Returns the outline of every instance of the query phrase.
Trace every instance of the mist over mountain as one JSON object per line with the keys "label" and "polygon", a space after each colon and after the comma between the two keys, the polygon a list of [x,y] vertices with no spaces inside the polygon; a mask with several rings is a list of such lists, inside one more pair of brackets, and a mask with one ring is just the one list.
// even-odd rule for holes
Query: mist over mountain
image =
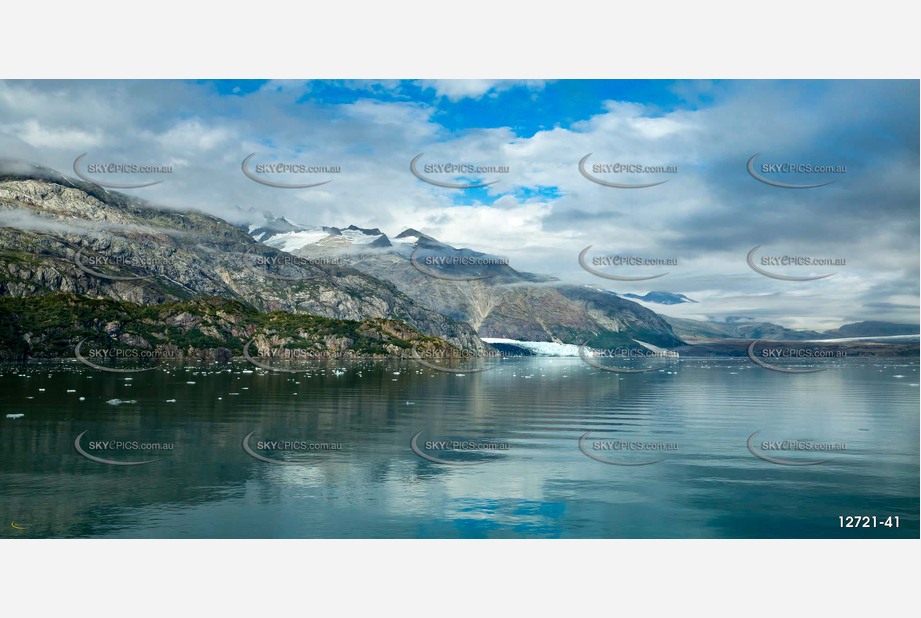
{"label": "mist over mountain", "polygon": [[86,298],[101,298],[146,305],[211,296],[234,300],[262,312],[282,311],[348,320],[383,318],[398,320],[428,335],[441,338],[459,347],[487,351],[488,347],[478,338],[471,327],[422,306],[390,284],[341,264],[296,260],[284,252],[255,242],[246,231],[212,215],[161,208],[90,183],[70,180],[51,170],[25,165],[5,166],[0,177],[0,295],[22,297],[67,292]]}
{"label": "mist over mountain", "polygon": [[918,335],[919,325],[899,324],[878,321],[847,324],[837,329],[823,331],[801,330],[790,329],[770,322],[756,322],[745,317],[725,322],[715,322],[663,316],[664,320],[668,322],[679,336],[689,342],[724,339],[757,339],[798,341],[861,337],[884,337],[904,335]]}
{"label": "mist over mountain", "polygon": [[686,303],[696,303],[697,301],[693,300],[682,294],[663,291],[652,291],[642,295],[631,293],[622,294],[623,297],[642,301],[652,303],[670,305]]}
{"label": "mist over mountain", "polygon": [[919,335],[919,324],[902,324],[880,321],[862,321],[843,325],[837,329],[825,331],[824,335],[830,337],[876,337],[910,335]]}
{"label": "mist over mountain", "polygon": [[516,270],[502,257],[451,245],[413,228],[408,228],[391,238],[377,229],[367,229],[351,225],[345,228],[297,225],[291,230],[286,221],[275,226],[280,230],[266,238],[266,226],[254,226],[252,234],[270,245],[309,259],[338,255],[355,269],[388,282],[429,309],[471,325],[481,337],[572,344],[591,342],[595,345],[637,345],[641,342],[663,347],[683,345],[669,324],[652,311],[605,290],[589,286],[568,285],[553,277]]}
{"label": "mist over mountain", "polygon": [[306,226],[284,218],[264,217],[264,221],[243,228],[202,212],[169,210],[88,182],[75,181],[44,167],[8,165],[0,176],[0,295],[22,298],[65,292],[80,298],[107,299],[143,306],[213,297],[229,299],[261,312],[285,312],[348,320],[391,319],[456,346],[488,353],[489,347],[477,336],[578,344],[678,346],[683,343],[664,320],[648,309],[601,289],[567,285],[551,277],[514,270],[502,257],[452,246],[413,228],[405,229],[391,239],[379,229],[359,226]]}
{"label": "mist over mountain", "polygon": [[308,225],[262,212],[261,220],[242,227],[203,212],[170,210],[87,182],[73,180],[47,168],[7,160],[0,162],[0,296],[23,298],[65,292],[80,298],[107,299],[144,306],[214,297],[235,301],[258,312],[285,312],[345,320],[390,319],[461,348],[488,353],[491,349],[481,338],[599,346],[654,346],[673,349],[697,341],[733,338],[791,340],[917,334],[918,326],[863,321],[826,332],[801,331],[740,317],[719,323],[662,316],[630,299],[666,305],[697,302],[682,294],[662,291],[622,295],[594,285],[573,285],[547,275],[518,271],[502,256],[455,246],[410,227],[391,237],[378,228],[355,225]]}

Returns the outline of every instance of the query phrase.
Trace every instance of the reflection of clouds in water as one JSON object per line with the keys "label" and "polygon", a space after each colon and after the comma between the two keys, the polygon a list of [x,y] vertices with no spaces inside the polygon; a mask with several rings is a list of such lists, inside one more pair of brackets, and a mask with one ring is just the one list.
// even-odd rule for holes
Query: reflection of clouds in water
{"label": "reflection of clouds in water", "polygon": [[[910,516],[917,506],[918,390],[918,362],[905,359],[849,359],[818,375],[791,376],[763,370],[746,359],[681,359],[677,374],[656,373],[620,377],[591,370],[576,359],[513,359],[498,372],[472,380],[385,363],[362,363],[362,375],[306,377],[244,371],[240,361],[229,372],[206,367],[169,368],[131,381],[65,363],[0,367],[0,388],[19,404],[26,417],[8,422],[0,436],[0,480],[9,490],[4,498],[37,535],[305,537],[555,537],[831,535],[826,513],[877,506],[904,517],[903,534],[918,531]],[[73,437],[85,428],[98,435],[145,436],[145,441],[175,443],[171,456],[129,475],[87,462],[73,471]],[[746,450],[745,439],[758,428],[766,440],[804,438],[848,443],[847,457],[796,473],[758,460]],[[462,437],[510,444],[495,461],[467,468],[437,465],[418,458],[409,447],[410,437],[424,428],[426,441]],[[590,429],[593,439],[675,442],[679,449],[655,466],[626,469],[593,461],[579,452],[578,438]],[[303,454],[308,466],[279,466],[251,459],[241,448],[242,437],[256,429],[255,440],[298,440],[343,443],[342,451]],[[139,403],[112,409],[103,402],[116,395]],[[81,427],[74,432],[69,411],[81,411]],[[169,389],[177,404],[163,403]],[[410,391],[415,406],[405,405]]]}

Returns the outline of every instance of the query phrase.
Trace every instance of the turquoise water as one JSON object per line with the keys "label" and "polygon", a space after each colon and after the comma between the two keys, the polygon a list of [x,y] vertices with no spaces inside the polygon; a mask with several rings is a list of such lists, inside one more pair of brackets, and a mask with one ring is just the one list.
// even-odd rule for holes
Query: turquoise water
{"label": "turquoise water", "polygon": [[[825,371],[808,374],[779,373],[737,359],[662,361],[661,370],[633,375],[604,372],[571,358],[512,358],[491,361],[487,371],[459,375],[439,372],[408,361],[339,362],[296,374],[268,372],[248,364],[172,367],[128,375],[102,372],[71,361],[0,366],[0,538],[91,537],[160,538],[868,538],[919,537],[919,374],[917,359],[828,360]],[[766,450],[758,445],[785,439],[837,445],[840,450],[816,452]],[[876,528],[841,528],[839,516],[877,516]],[[603,450],[597,444],[652,442],[659,450]],[[96,447],[114,441],[171,447],[158,450]],[[121,462],[155,460],[144,465],[110,465],[82,456],[74,446],[79,435],[79,448],[92,457]],[[438,441],[475,442],[467,451],[438,449]],[[814,465],[781,465],[756,456],[747,443],[754,432],[754,451],[785,462]],[[260,442],[296,442],[301,448],[273,448]],[[265,462],[242,448],[246,441],[253,454],[297,466]],[[899,517],[899,528],[880,525],[889,517]]]}

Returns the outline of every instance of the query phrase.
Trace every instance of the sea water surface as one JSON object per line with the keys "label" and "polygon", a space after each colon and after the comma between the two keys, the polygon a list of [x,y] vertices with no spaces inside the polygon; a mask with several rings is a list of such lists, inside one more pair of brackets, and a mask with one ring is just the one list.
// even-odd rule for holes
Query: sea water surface
{"label": "sea water surface", "polygon": [[[495,359],[469,373],[445,373],[408,361],[360,361],[305,365],[296,373],[268,371],[249,364],[165,366],[135,374],[108,373],[71,361],[1,365],[0,376],[0,538],[95,537],[166,538],[918,538],[919,534],[919,373],[916,359],[853,359],[826,361],[818,373],[794,374],[766,370],[745,359],[665,359],[651,372],[627,374],[603,371],[572,357]],[[876,517],[876,526],[843,528],[841,517]],[[825,451],[783,449],[781,443],[835,447]]]}

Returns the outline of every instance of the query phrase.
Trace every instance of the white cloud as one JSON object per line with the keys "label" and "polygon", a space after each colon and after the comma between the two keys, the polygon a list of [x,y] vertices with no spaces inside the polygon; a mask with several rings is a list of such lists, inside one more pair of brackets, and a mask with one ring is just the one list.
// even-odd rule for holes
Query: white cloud
{"label": "white cloud", "polygon": [[543,88],[544,80],[499,80],[477,79],[432,79],[430,80],[419,80],[418,84],[425,89],[434,89],[437,96],[446,98],[452,101],[456,101],[466,98],[479,99],[488,94],[494,95],[512,88],[521,86],[533,89]]}
{"label": "white cloud", "polygon": [[199,119],[192,119],[177,123],[164,132],[156,136],[157,140],[164,149],[177,153],[184,153],[190,150],[208,151],[225,144],[233,137],[234,133],[226,127],[208,126]]}
{"label": "white cloud", "polygon": [[0,127],[4,132],[13,134],[31,146],[38,148],[62,148],[79,150],[94,147],[103,142],[100,131],[89,132],[78,128],[52,127],[41,124],[37,119],[30,119],[16,125]]}
{"label": "white cloud", "polygon": [[[46,84],[0,82],[0,155],[25,157],[69,174],[75,156],[84,151],[140,163],[173,164],[177,169],[162,184],[128,192],[164,205],[203,210],[237,223],[249,223],[266,209],[304,224],[379,227],[391,236],[410,226],[449,242],[511,257],[514,268],[555,275],[577,283],[609,284],[579,269],[575,257],[584,246],[678,258],[680,266],[655,285],[699,299],[702,304],[667,309],[719,316],[770,313],[774,322],[810,314],[821,323],[842,316],[912,321],[917,315],[918,268],[917,147],[898,150],[905,114],[891,112],[899,93],[881,85],[832,84],[806,105],[790,101],[790,87],[757,83],[722,89],[717,104],[697,110],[660,111],[638,103],[605,101],[600,112],[573,124],[520,137],[507,127],[452,132],[440,124],[439,106],[407,101],[390,102],[374,99],[375,82],[348,104],[319,104],[309,98],[310,83],[276,82],[244,97],[219,97],[209,88],[173,82],[77,82]],[[849,139],[859,143],[853,173],[828,189],[792,193],[760,184],[745,173],[745,160],[760,149],[789,157],[819,152],[832,158]],[[745,263],[745,253],[754,245],[849,259],[846,271],[822,284],[820,296],[797,296],[787,287],[754,273]],[[511,170],[485,192],[495,203],[461,203],[466,194],[425,184],[411,175],[408,162],[422,151],[429,160],[505,165]],[[317,189],[279,191],[244,178],[239,163],[253,151],[268,160],[342,166],[342,174]],[[663,185],[645,190],[617,190],[595,185],[578,174],[577,161],[591,151],[595,162],[672,163],[680,170]],[[538,89],[541,84],[488,80],[423,81],[445,99],[479,98],[522,85]],[[910,305],[903,309],[871,309],[871,302]],[[647,285],[624,284],[617,292],[648,291]],[[526,191],[552,186],[553,197]]]}

